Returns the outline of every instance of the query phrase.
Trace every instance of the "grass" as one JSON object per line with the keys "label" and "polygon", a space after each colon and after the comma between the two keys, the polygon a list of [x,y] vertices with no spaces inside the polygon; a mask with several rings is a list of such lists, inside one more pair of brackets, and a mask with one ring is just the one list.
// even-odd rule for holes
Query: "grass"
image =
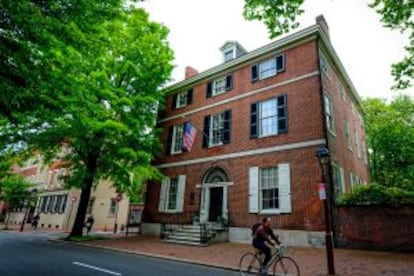
{"label": "grass", "polygon": [[100,236],[87,235],[85,236],[76,236],[63,238],[62,240],[76,242],[84,242],[98,240],[105,240],[109,239],[108,237]]}

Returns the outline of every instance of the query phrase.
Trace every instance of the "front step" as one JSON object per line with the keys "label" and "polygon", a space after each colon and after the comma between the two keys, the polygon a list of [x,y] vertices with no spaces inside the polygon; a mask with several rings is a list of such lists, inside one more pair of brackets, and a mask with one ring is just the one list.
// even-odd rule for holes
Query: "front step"
{"label": "front step", "polygon": [[205,239],[207,240],[202,242],[201,235],[201,227],[203,226],[197,225],[184,225],[165,231],[164,232],[164,242],[183,244],[198,246],[207,246],[208,241],[212,240],[217,234],[217,231],[224,231],[215,227],[211,227],[207,230]]}

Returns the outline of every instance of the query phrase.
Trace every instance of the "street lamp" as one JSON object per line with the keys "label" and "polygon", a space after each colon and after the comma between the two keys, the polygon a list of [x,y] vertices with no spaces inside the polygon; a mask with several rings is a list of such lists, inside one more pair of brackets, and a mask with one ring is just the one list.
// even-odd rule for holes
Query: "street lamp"
{"label": "street lamp", "polygon": [[320,145],[316,152],[322,172],[322,182],[319,189],[320,197],[324,204],[325,228],[325,239],[327,260],[328,270],[329,275],[335,275],[334,261],[333,248],[333,242],[331,222],[329,213],[330,207],[330,201],[328,196],[332,196],[328,193],[327,194],[325,187],[326,183],[327,167],[330,161],[330,154],[328,149],[324,145]]}

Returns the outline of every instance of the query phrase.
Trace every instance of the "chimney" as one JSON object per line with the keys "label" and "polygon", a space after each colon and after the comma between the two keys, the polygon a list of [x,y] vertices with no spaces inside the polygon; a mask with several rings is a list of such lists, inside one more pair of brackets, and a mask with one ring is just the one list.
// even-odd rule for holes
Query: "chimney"
{"label": "chimney", "polygon": [[199,72],[197,70],[190,66],[187,66],[185,69],[185,79],[191,78],[192,77],[198,74]]}
{"label": "chimney", "polygon": [[320,15],[316,17],[316,22],[320,27],[325,34],[327,35],[328,39],[330,38],[329,35],[329,28],[327,23],[323,15]]}

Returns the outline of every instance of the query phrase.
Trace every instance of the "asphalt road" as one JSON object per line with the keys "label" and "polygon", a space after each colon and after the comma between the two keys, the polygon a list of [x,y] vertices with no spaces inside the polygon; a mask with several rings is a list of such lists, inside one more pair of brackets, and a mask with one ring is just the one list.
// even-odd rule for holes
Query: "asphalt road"
{"label": "asphalt road", "polygon": [[163,275],[174,276],[193,275],[195,276],[202,275],[227,276],[239,274],[235,272],[185,263],[116,252],[84,247],[71,244],[67,244],[51,242],[47,240],[49,234],[35,233],[24,233],[0,232],[0,276],[47,276],[51,275],[62,276],[93,276],[109,276],[113,275],[118,276],[156,276]]}

